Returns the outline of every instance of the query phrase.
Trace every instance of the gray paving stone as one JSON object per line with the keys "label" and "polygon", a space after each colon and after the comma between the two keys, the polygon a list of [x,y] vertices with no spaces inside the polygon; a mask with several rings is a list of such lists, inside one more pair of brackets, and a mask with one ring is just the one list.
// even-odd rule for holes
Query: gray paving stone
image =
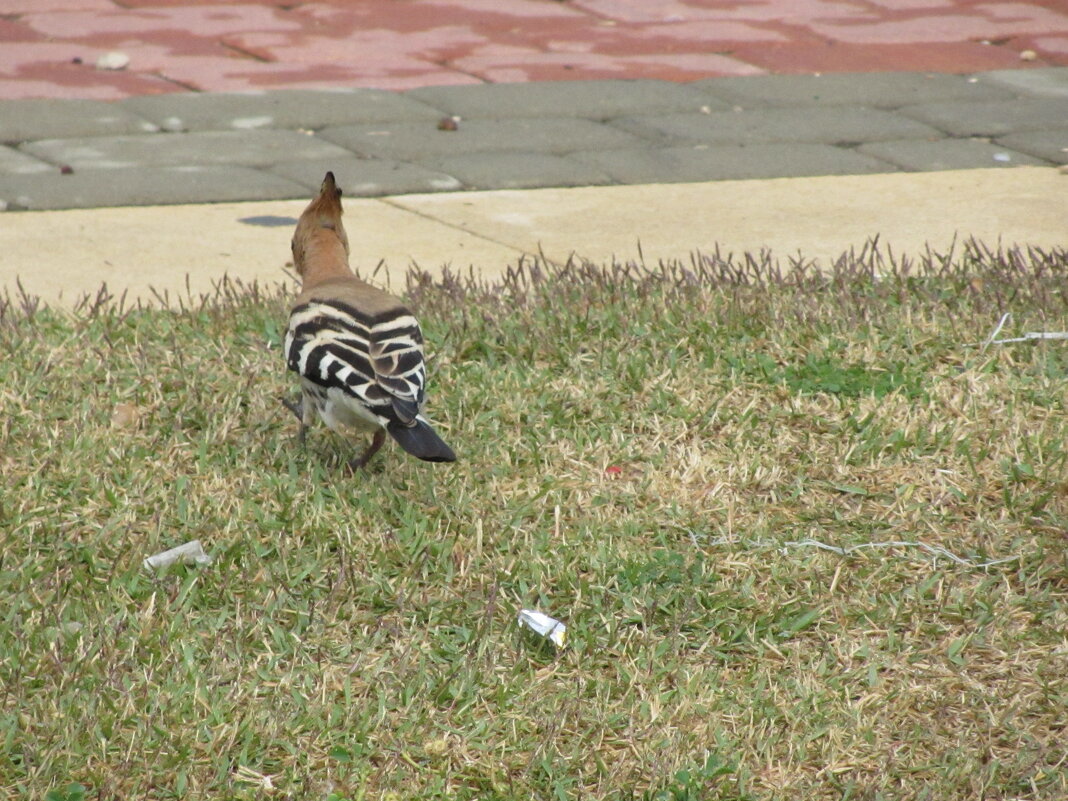
{"label": "gray paving stone", "polygon": [[21,150],[56,164],[66,164],[76,169],[105,169],[142,166],[223,165],[265,166],[285,160],[351,157],[350,153],[336,145],[313,136],[282,130],[258,131],[209,131],[189,133],[160,133],[148,135],[45,140],[24,144]]}
{"label": "gray paving stone", "polygon": [[1063,129],[1031,131],[1009,134],[996,140],[998,144],[1058,164],[1068,164],[1068,129]]}
{"label": "gray paving stone", "polygon": [[[146,96],[115,103],[80,100],[0,101],[0,206],[46,208],[311,196],[328,168],[336,172],[349,196],[370,196],[476,188],[563,186],[856,173],[1068,162],[1068,68],[993,71],[972,76],[914,73],[718,78],[682,84],[650,80],[556,82],[424,88],[402,94],[368,89],[311,90]],[[438,120],[451,113],[462,117],[457,131],[438,130]],[[61,175],[59,165],[72,165],[74,174]]]}
{"label": "gray paving stone", "polygon": [[442,191],[457,191],[464,188],[460,180],[449,174],[418,165],[379,159],[363,159],[350,156],[344,158],[289,161],[273,166],[272,172],[301,184],[311,192],[317,192],[327,171],[333,171],[346,196],[372,197],[386,195],[420,193]]}
{"label": "gray paving stone", "polygon": [[927,171],[1031,165],[1048,166],[1048,162],[987,142],[964,139],[931,141],[917,140],[899,140],[871,143],[860,146],[857,151],[891,163],[908,171]]}
{"label": "gray paving stone", "polygon": [[0,180],[4,174],[26,174],[50,172],[58,171],[58,167],[11,148],[0,146]]}
{"label": "gray paving stone", "polygon": [[570,160],[564,157],[539,153],[479,153],[447,157],[430,163],[443,171],[456,176],[469,188],[482,190],[497,189],[523,189],[545,187],[595,186],[613,183],[612,178],[602,170],[590,164]]}
{"label": "gray paving stone", "polygon": [[476,119],[461,121],[458,130],[442,131],[434,124],[394,123],[327,128],[318,133],[320,137],[365,156],[373,156],[416,162],[429,157],[501,151],[555,153],[559,154],[577,150],[641,146],[642,141],[639,137],[597,122],[575,118],[526,119]]}
{"label": "gray paving stone", "polygon": [[243,167],[230,166],[214,167],[157,167],[77,171],[69,175],[8,175],[0,183],[0,202],[6,202],[10,208],[40,210],[169,204],[302,198],[307,194],[305,187],[279,176]]}
{"label": "gray paving stone", "polygon": [[34,99],[30,100],[0,100],[0,143],[15,144],[34,139],[139,133],[156,131],[156,125],[116,104],[89,100],[78,100]]}
{"label": "gray paving stone", "polygon": [[975,77],[982,83],[1006,88],[1015,92],[1032,95],[1068,98],[1068,67],[1047,68],[1001,70],[978,73]]}
{"label": "gray paving stone", "polygon": [[1008,101],[981,103],[953,102],[911,106],[900,109],[900,113],[927,123],[955,136],[965,137],[976,136],[1000,136],[1020,131],[1068,128],[1068,98],[1020,98]]}
{"label": "gray paving stone", "polygon": [[706,93],[687,85],[654,80],[608,80],[604,81],[573,81],[426,87],[407,92],[407,96],[422,100],[447,112],[465,118],[485,118],[550,117],[567,116],[601,120],[628,114],[664,111],[699,111],[702,104],[725,109],[727,104],[708,97]]}
{"label": "gray paving stone", "polygon": [[966,76],[935,73],[896,72],[892,73],[850,73],[815,75],[777,75],[712,78],[692,82],[692,86],[728,103],[746,108],[796,106],[856,105],[888,109],[929,102],[959,100],[988,100],[1011,99],[1014,93],[1007,89],[973,80]]}
{"label": "gray paving stone", "polygon": [[680,147],[648,150],[595,151],[571,154],[568,158],[603,170],[618,182],[629,184],[672,182],[692,182],[731,179],[746,179],[897,172],[892,165],[851,150],[820,144],[773,144]]}
{"label": "gray paving stone", "polygon": [[169,131],[252,130],[267,128],[317,129],[338,124],[424,119],[435,120],[442,116],[442,112],[416,100],[394,92],[371,89],[337,89],[333,90],[280,90],[265,92],[158,95],[129,98],[122,102],[123,106],[153,121],[162,128]]}
{"label": "gray paving stone", "polygon": [[817,111],[810,108],[775,108],[699,114],[644,115],[615,119],[612,124],[630,132],[650,138],[660,135],[677,144],[705,143],[746,144],[761,142],[820,142],[830,144],[855,143],[904,138],[941,137],[940,133],[931,127],[892,112],[853,106],[828,106]]}

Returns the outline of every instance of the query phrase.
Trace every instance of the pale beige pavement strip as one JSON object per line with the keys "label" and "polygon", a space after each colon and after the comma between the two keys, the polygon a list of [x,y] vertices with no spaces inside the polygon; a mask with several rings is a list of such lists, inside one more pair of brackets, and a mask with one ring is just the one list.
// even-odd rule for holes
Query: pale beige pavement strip
{"label": "pale beige pavement strip", "polygon": [[674,184],[412,196],[396,198],[391,202],[527,252],[542,250],[551,260],[565,260],[571,252],[595,261],[638,258],[637,240],[648,263],[661,258],[686,258],[693,250],[711,251],[718,242],[722,252],[756,251],[766,246],[782,257],[796,253],[825,262],[878,233],[882,241],[905,253],[919,253],[928,242],[935,248],[947,247],[955,236],[1045,246],[1068,245],[1068,178],[1052,168],[1018,168],[1009,170],[981,169],[944,172],[728,181],[700,184]]}
{"label": "pale beige pavement strip", "polygon": [[[403,287],[403,274],[414,263],[428,270],[472,268],[487,279],[497,277],[523,254],[543,253],[556,262],[574,254],[598,262],[638,259],[638,240],[646,260],[687,259],[694,250],[741,253],[767,247],[782,258],[798,254],[824,262],[876,235],[898,253],[919,254],[927,245],[944,250],[954,238],[974,236],[990,243],[1068,247],[1068,177],[1049,167],[655,185],[416,195],[346,201],[346,218],[353,247],[353,264],[366,274],[384,260],[393,288]],[[184,294],[187,274],[194,293],[208,292],[223,275],[269,283],[284,281],[292,226],[258,227],[240,220],[264,216],[296,218],[308,201],[295,201],[9,213],[0,217],[0,287],[13,290],[18,277],[28,292],[68,304],[106,282],[113,293],[151,300],[149,287]]]}
{"label": "pale beige pavement strip", "polygon": [[[12,213],[0,217],[0,290],[16,291],[18,278],[26,292],[68,305],[105,284],[115,296],[127,289],[129,299],[153,300],[152,290],[185,296],[187,283],[194,295],[212,292],[213,283],[224,277],[270,284],[289,281],[286,269],[295,222],[308,200],[114,208]],[[522,252],[376,200],[347,199],[345,220],[353,230],[353,265],[369,274],[383,258],[391,274],[401,278],[412,263],[429,268],[449,263],[458,268],[472,264],[493,267],[516,261]],[[241,221],[259,217],[292,218],[293,224],[264,227]]]}

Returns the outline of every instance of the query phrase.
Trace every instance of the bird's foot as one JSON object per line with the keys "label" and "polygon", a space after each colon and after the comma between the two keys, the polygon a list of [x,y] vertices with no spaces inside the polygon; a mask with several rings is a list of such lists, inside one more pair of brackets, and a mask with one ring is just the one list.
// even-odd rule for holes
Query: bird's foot
{"label": "bird's foot", "polygon": [[354,473],[364,468],[372,458],[384,444],[386,439],[386,433],[385,429],[379,429],[374,435],[369,447],[359,456],[349,461],[348,466],[351,473]]}

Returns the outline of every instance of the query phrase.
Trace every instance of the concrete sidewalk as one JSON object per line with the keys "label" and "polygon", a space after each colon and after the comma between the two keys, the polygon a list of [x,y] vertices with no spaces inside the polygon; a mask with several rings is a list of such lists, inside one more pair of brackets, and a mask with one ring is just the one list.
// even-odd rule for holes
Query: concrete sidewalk
{"label": "concrete sidewalk", "polygon": [[745,4],[703,0],[567,0],[412,0],[406,3],[249,0],[234,5],[197,0],[0,0],[0,248],[0,292],[17,286],[69,304],[106,281],[113,292],[150,298],[149,290],[203,293],[223,274],[248,280],[282,280],[292,222],[330,168],[345,188],[356,264],[367,272],[383,259],[394,276],[413,263],[432,270],[444,264],[493,277],[524,254],[539,253],[561,262],[572,252],[595,261],[638,258],[688,258],[691,251],[772,249],[782,257],[830,258],[877,235],[898,253],[945,248],[955,236],[1050,247],[1068,245],[1068,125],[1068,11],[1059,0],[1009,4],[914,0],[763,0]]}
{"label": "concrete sidewalk", "polygon": [[0,203],[12,211],[301,198],[316,190],[326,169],[336,171],[348,196],[381,196],[442,191],[617,185],[1065,164],[1068,160],[1068,67],[953,75],[906,72],[716,78],[687,83],[655,81],[588,81],[425,87],[400,94],[372,89],[142,96],[115,103],[80,100],[0,101],[0,139],[13,145],[0,148]]}
{"label": "concrete sidewalk", "polygon": [[[799,254],[824,263],[876,235],[897,254],[919,255],[928,246],[946,252],[953,240],[975,236],[987,242],[1052,247],[1068,245],[1068,176],[1053,168],[1023,167],[939,172],[578,188],[426,194],[345,201],[354,265],[368,275],[383,261],[386,268],[376,279],[401,289],[404,273],[412,264],[435,272],[444,266],[493,279],[527,253],[563,262],[572,254],[595,261],[689,259],[693,251],[735,253],[769,248],[783,260]],[[4,216],[17,224],[0,226],[0,279],[10,290],[17,277],[26,291],[64,306],[106,283],[113,294],[153,301],[152,287],[171,296],[206,293],[224,276],[271,284],[288,279],[285,270],[293,224],[307,200],[16,213]]]}

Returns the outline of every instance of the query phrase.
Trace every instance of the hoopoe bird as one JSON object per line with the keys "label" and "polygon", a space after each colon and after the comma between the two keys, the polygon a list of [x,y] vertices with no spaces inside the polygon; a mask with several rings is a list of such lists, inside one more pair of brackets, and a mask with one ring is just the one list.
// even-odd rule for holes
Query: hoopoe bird
{"label": "hoopoe bird", "polygon": [[348,463],[352,470],[363,468],[384,443],[387,432],[407,452],[427,462],[453,462],[456,455],[420,413],[425,400],[426,371],[420,326],[413,315],[397,298],[355,277],[349,266],[349,243],[342,221],[341,191],[332,172],[327,172],[319,194],[300,216],[292,242],[293,262],[303,284],[291,310],[284,345],[287,367],[300,375],[302,394],[298,402],[282,401],[299,418],[301,442],[316,413],[331,430],[344,434],[346,429],[374,433],[368,449]]}

